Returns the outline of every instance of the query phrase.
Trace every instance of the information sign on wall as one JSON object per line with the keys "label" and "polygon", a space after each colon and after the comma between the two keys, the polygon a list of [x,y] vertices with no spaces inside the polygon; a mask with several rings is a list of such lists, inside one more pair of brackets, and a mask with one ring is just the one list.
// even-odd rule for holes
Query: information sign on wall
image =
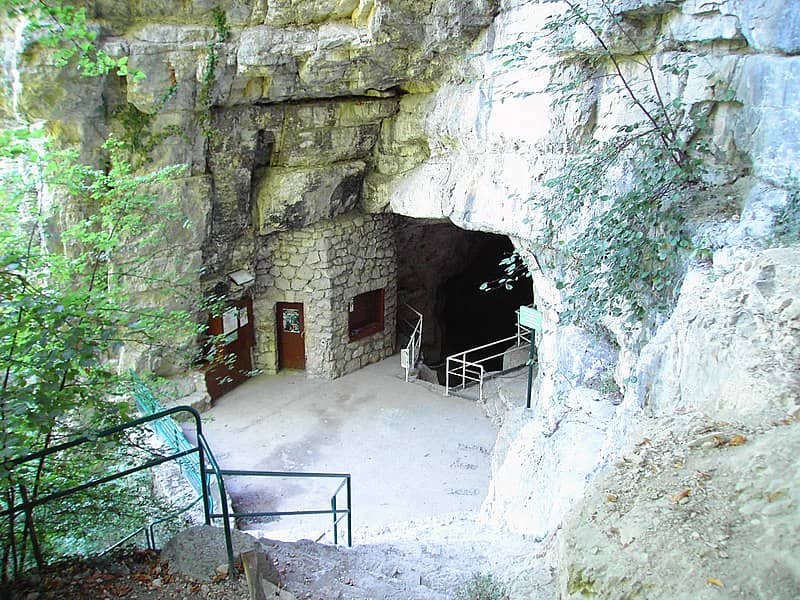
{"label": "information sign on wall", "polygon": [[543,319],[543,313],[536,309],[526,306],[520,306],[519,321],[523,327],[541,332]]}

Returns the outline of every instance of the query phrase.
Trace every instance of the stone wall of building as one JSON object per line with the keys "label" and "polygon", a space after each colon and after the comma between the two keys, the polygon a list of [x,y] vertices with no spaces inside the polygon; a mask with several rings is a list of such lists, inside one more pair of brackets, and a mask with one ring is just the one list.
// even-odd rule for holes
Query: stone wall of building
{"label": "stone wall of building", "polygon": [[[396,266],[392,219],[390,215],[365,215],[351,213],[335,219],[319,221],[309,227],[274,234],[265,238],[267,258],[259,266],[254,298],[256,329],[256,366],[269,374],[278,371],[276,307],[278,302],[297,302],[304,304],[306,370],[312,376],[335,378],[387,357],[393,352],[395,336],[396,288]],[[348,318],[350,302],[355,295],[384,288],[384,330],[354,342],[349,341]]]}
{"label": "stone wall of building", "polygon": [[[334,285],[334,301],[331,320],[332,326],[331,364],[338,371],[332,376],[339,376],[356,370],[391,355],[394,347],[396,314],[396,262],[392,215],[361,215],[339,219],[336,223],[336,229],[329,237],[330,274]],[[384,331],[351,343],[348,333],[348,311],[350,302],[356,295],[384,288]]]}

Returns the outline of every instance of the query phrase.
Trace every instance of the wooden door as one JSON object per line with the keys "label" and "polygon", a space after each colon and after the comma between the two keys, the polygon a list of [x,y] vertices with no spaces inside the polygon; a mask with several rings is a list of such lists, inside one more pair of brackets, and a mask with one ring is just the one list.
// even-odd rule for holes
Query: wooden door
{"label": "wooden door", "polygon": [[216,399],[235,388],[251,376],[253,370],[252,351],[255,344],[255,332],[253,318],[252,299],[248,297],[229,303],[221,315],[210,317],[208,324],[208,334],[212,336],[211,361],[205,373],[206,387],[212,399]]}
{"label": "wooden door", "polygon": [[305,346],[303,303],[277,303],[278,352],[279,364],[279,369],[305,369]]}

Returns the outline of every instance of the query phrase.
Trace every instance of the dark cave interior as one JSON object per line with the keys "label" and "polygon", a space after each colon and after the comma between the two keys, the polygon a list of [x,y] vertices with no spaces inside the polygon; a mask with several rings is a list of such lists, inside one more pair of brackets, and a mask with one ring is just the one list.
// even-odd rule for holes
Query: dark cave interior
{"label": "dark cave interior", "polygon": [[[398,291],[399,307],[407,303],[424,315],[422,353],[425,364],[441,372],[447,356],[508,337],[516,333],[516,309],[533,302],[533,293],[529,277],[520,278],[509,290],[502,284],[489,285],[489,290],[481,290],[481,284],[495,282],[505,274],[499,261],[512,255],[514,248],[508,237],[495,234],[462,230],[449,222],[397,217],[396,236],[398,263]],[[398,324],[398,344],[403,347],[408,339],[408,329]],[[489,370],[500,370],[500,358],[486,365]],[[488,353],[495,354],[501,351],[502,347],[494,347]]]}

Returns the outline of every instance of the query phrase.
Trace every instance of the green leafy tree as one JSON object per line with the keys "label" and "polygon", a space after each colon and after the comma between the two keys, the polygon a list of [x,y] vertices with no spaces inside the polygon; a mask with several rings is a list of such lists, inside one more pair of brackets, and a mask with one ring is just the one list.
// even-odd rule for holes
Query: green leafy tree
{"label": "green leafy tree", "polygon": [[[608,314],[630,322],[642,322],[652,314],[668,314],[679,293],[686,261],[695,252],[686,225],[686,211],[703,191],[706,166],[711,155],[707,126],[715,101],[729,100],[732,92],[724,82],[718,82],[719,97],[700,106],[689,106],[679,97],[668,98],[663,89],[668,81],[685,79],[698,64],[679,52],[663,64],[651,58],[652,49],[643,47],[635,31],[652,25],[618,14],[606,0],[564,0],[564,10],[549,18],[540,36],[515,43],[506,50],[505,68],[526,60],[534,48],[542,49],[552,57],[550,90],[559,113],[578,104],[598,85],[628,108],[629,120],[607,127],[600,137],[586,134],[567,143],[571,150],[560,173],[545,182],[546,193],[537,199],[549,219],[549,241],[533,251],[549,255],[563,293],[564,311],[561,319],[592,324]],[[585,33],[581,45],[575,42],[578,31]],[[614,47],[624,48],[624,53],[615,52]]]}
{"label": "green leafy tree", "polygon": [[[175,357],[181,340],[191,340],[197,335],[191,286],[169,269],[182,253],[175,241],[180,227],[190,227],[169,195],[167,183],[183,172],[179,166],[149,172],[144,168],[134,171],[127,159],[131,149],[118,140],[109,139],[99,151],[105,162],[100,166],[83,165],[75,151],[58,149],[41,129],[19,123],[0,132],[0,314],[0,506],[6,508],[36,498],[142,458],[137,440],[118,439],[85,448],[80,452],[41,460],[18,469],[8,462],[15,457],[51,447],[80,432],[93,431],[128,418],[131,406],[120,398],[128,391],[129,373],[119,370],[117,360],[123,347]],[[124,518],[117,489],[100,504],[95,491],[38,509],[33,520],[14,514],[3,524],[2,576],[6,581],[29,566],[65,551],[83,549],[75,540],[75,526],[92,529],[118,512]],[[0,4],[9,16],[26,19],[42,45],[53,48],[56,64],[76,64],[84,75],[129,74],[125,58],[112,58],[96,48],[94,31],[88,26],[85,11],[57,2],[3,0]]]}
{"label": "green leafy tree", "polygon": [[23,21],[30,35],[35,35],[39,44],[43,47],[52,49],[52,57],[54,66],[66,66],[73,63],[85,76],[97,76],[115,72],[121,76],[130,75],[138,79],[143,78],[144,74],[139,71],[130,70],[128,66],[128,57],[113,57],[95,45],[98,34],[97,29],[91,27],[87,19],[86,8],[78,7],[56,0],[0,0],[0,8],[8,18]]}

